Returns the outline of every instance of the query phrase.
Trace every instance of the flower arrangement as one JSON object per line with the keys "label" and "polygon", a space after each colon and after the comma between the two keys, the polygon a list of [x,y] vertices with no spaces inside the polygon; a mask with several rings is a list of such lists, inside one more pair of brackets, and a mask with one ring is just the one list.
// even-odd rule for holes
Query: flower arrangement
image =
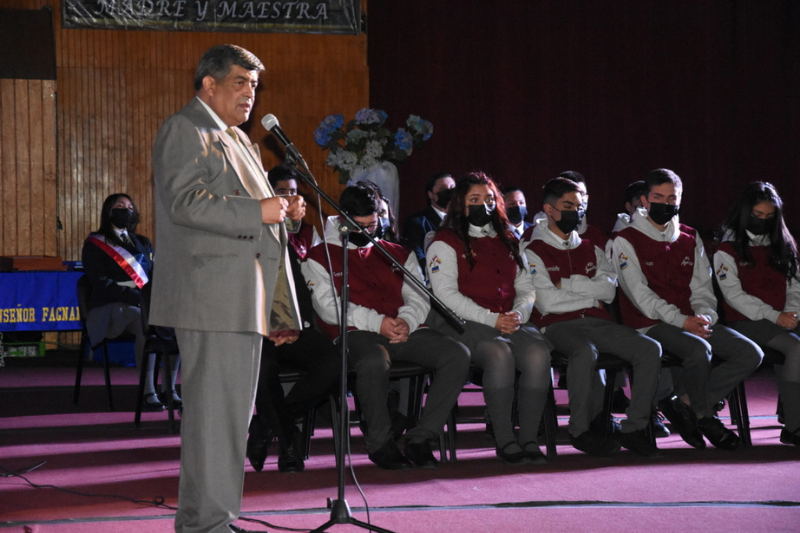
{"label": "flower arrangement", "polygon": [[433,124],[415,115],[410,115],[406,122],[406,128],[400,128],[393,134],[384,125],[388,115],[382,110],[363,108],[355,114],[354,119],[344,125],[344,116],[340,114],[330,115],[324,119],[314,133],[315,142],[324,149],[331,149],[326,159],[326,163],[339,173],[339,181],[346,184],[353,175],[373,168],[383,161],[402,162],[406,161],[415,147],[420,147],[422,143],[430,139],[433,132]]}

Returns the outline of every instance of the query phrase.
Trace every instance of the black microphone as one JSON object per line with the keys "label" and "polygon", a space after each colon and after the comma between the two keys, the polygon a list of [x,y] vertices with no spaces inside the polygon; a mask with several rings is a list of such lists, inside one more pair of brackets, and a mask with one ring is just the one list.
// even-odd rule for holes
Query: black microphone
{"label": "black microphone", "polygon": [[285,147],[288,155],[301,164],[303,168],[307,170],[308,168],[302,156],[280,127],[278,119],[272,114],[268,114],[263,117],[261,122],[265,129],[271,132]]}

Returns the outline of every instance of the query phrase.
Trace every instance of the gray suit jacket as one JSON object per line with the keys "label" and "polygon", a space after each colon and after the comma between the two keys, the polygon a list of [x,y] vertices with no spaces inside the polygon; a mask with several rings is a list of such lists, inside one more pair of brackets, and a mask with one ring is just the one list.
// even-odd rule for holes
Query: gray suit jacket
{"label": "gray suit jacket", "polygon": [[[234,145],[235,141],[221,129],[196,97],[182,110],[168,119],[158,132],[153,151],[153,166],[155,185],[156,254],[150,317],[151,324],[204,331],[251,332],[269,335],[268,325],[276,291],[283,291],[297,330],[301,329],[286,248],[287,234],[283,224],[262,224],[260,201],[250,196],[240,176],[251,171]],[[290,281],[276,284],[281,263]],[[251,152],[260,167],[262,162],[256,146],[251,146]],[[239,128],[235,129],[244,143],[250,147],[249,138]],[[256,178],[266,181],[264,172]]]}

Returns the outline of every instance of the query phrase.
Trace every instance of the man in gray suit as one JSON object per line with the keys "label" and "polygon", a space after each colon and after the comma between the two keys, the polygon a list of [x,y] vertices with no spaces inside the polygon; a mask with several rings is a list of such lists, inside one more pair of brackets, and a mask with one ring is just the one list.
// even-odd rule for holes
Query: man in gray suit
{"label": "man in gray suit", "polygon": [[159,248],[150,315],[151,324],[175,327],[183,361],[182,375],[183,411],[180,484],[175,529],[180,533],[238,531],[232,522],[237,519],[241,505],[248,424],[253,410],[262,342],[289,343],[297,339],[300,323],[286,247],[285,217],[299,221],[306,211],[301,197],[275,197],[266,177],[257,148],[237,126],[249,118],[263,65],[253,54],[238,46],[220,45],[209,49],[200,60],[195,77],[196,97],[186,107],[166,121],[160,129],[154,146],[153,163],[156,193],[156,237]]}

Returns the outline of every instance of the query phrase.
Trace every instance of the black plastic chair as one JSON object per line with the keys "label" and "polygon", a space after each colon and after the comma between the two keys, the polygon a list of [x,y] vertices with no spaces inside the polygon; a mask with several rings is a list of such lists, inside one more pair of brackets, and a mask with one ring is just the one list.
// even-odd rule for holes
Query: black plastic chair
{"label": "black plastic chair", "polygon": [[[109,339],[105,338],[98,343],[91,345],[86,325],[86,318],[88,311],[88,307],[93,287],[87,275],[83,275],[78,279],[77,286],[77,291],[81,324],[82,328],[80,350],[77,363],[76,378],[73,394],[73,402],[77,404],[79,400],[80,390],[84,360],[86,358],[87,348],[90,348],[92,355],[97,348],[102,348],[103,363],[105,382],[108,398],[109,410],[114,412],[114,407],[110,376],[108,345]],[[135,340],[132,334],[126,332],[111,340],[132,342]]]}
{"label": "black plastic chair", "polygon": [[[144,349],[144,358],[155,357],[154,366],[154,383],[158,383],[158,372],[162,362],[165,367],[163,379],[169,380],[172,373],[171,357],[177,358],[180,354],[176,337],[172,328],[149,326],[149,309],[151,293],[151,284],[149,283],[142,288],[140,293],[141,301],[141,313],[143,330],[147,336]],[[134,425],[139,428],[144,398],[144,391],[148,364],[143,360],[140,370]],[[166,395],[166,400],[169,419],[169,429],[172,434],[177,432],[175,421],[173,399],[171,389]]]}

